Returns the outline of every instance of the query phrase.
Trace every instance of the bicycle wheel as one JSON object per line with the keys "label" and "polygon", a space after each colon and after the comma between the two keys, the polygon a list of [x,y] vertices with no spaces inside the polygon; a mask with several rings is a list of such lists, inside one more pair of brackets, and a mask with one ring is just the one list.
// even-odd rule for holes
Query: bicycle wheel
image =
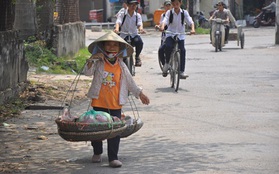
{"label": "bicycle wheel", "polygon": [[135,70],[134,59],[132,55],[131,55],[129,59],[130,64],[129,62],[130,65],[129,70],[132,76],[135,76]]}
{"label": "bicycle wheel", "polygon": [[173,75],[174,73],[174,79],[173,77],[174,83],[175,92],[177,92],[179,87],[180,77],[180,53],[177,51],[174,55],[174,60],[173,67],[174,65],[173,69],[174,71]]}
{"label": "bicycle wheel", "polygon": [[133,66],[133,56],[128,57],[124,58],[124,62],[128,68],[131,75],[135,75],[134,74],[133,70],[134,72],[133,68],[134,64]]}
{"label": "bicycle wheel", "polygon": [[174,53],[172,53],[170,58],[169,67],[170,65],[169,70],[170,80],[170,84],[171,88],[174,88],[174,84],[175,80],[174,79],[175,77],[174,72],[174,68],[173,70],[174,64],[173,66],[174,62],[174,58],[172,57],[174,57]]}

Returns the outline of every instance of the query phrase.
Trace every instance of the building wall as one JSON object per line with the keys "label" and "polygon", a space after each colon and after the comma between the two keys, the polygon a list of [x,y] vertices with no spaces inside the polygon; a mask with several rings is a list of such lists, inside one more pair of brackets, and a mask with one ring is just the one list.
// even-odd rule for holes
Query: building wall
{"label": "building wall", "polygon": [[56,55],[59,57],[69,55],[73,55],[79,51],[80,49],[85,47],[85,27],[83,22],[72,22],[74,23],[69,23],[61,25],[55,25],[53,31],[53,44],[52,42],[53,47],[56,51]]}
{"label": "building wall", "polygon": [[13,30],[7,31],[1,31],[0,34],[0,104],[1,104],[10,99],[19,96],[19,93],[26,87],[27,83],[27,74],[29,67],[24,55],[23,45],[23,41],[19,40],[18,32]]}

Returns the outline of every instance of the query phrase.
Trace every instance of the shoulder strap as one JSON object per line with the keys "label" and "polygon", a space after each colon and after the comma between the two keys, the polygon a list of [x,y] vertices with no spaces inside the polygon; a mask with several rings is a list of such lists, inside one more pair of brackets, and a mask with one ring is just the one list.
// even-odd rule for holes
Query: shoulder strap
{"label": "shoulder strap", "polygon": [[136,25],[137,27],[138,19],[137,13],[138,15],[138,13],[136,11]]}
{"label": "shoulder strap", "polygon": [[181,23],[183,26],[184,22],[184,17],[185,19],[184,14],[184,10],[182,8],[181,17]]}
{"label": "shoulder strap", "polygon": [[122,28],[122,24],[123,25],[126,18],[127,13],[124,13],[124,15],[121,25]]}
{"label": "shoulder strap", "polygon": [[169,23],[170,25],[173,21],[173,14],[171,9],[170,11]]}
{"label": "shoulder strap", "polygon": [[[181,17],[181,23],[183,26],[184,22],[184,11],[182,8]],[[171,9],[170,11],[169,24],[171,24],[173,20],[173,14]]]}
{"label": "shoulder strap", "polygon": [[[123,25],[126,18],[127,13],[125,13],[122,21],[121,26]],[[137,11],[136,14],[136,25],[137,27],[138,20]]]}

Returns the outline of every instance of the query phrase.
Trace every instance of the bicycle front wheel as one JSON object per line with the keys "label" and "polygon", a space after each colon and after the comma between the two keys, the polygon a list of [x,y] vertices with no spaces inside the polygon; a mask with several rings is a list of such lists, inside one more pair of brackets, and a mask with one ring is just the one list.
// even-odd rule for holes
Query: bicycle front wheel
{"label": "bicycle front wheel", "polygon": [[180,54],[178,51],[174,53],[171,61],[170,76],[171,83],[171,87],[175,89],[175,92],[177,92],[179,88],[180,76]]}
{"label": "bicycle front wheel", "polygon": [[134,59],[132,55],[131,55],[129,60],[130,64],[129,62],[130,67],[129,65],[129,70],[132,76],[135,76],[135,70]]}
{"label": "bicycle front wheel", "polygon": [[128,68],[130,73],[130,74],[134,76],[135,75],[134,71],[135,71],[133,68],[134,64],[133,66],[133,56],[128,57],[124,58],[124,62]]}
{"label": "bicycle front wheel", "polygon": [[174,71],[175,69],[174,74],[175,78],[174,79],[174,84],[175,92],[177,92],[179,87],[180,77],[180,53],[178,52],[177,51],[174,55],[175,64]]}

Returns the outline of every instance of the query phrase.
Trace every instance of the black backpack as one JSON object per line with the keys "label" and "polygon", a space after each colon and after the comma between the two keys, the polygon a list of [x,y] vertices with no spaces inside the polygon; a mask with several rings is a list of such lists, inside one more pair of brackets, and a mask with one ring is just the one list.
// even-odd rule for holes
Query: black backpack
{"label": "black backpack", "polygon": [[[123,19],[123,20],[120,27],[119,26],[119,31],[121,31],[121,28],[124,23],[124,22],[126,18],[127,13],[125,13]],[[137,12],[136,13],[136,27],[137,25],[138,19]]]}
{"label": "black backpack", "polygon": [[[173,21],[173,14],[171,9],[170,11],[169,23],[170,25]],[[181,17],[181,24],[184,25],[184,11],[182,8]]]}

